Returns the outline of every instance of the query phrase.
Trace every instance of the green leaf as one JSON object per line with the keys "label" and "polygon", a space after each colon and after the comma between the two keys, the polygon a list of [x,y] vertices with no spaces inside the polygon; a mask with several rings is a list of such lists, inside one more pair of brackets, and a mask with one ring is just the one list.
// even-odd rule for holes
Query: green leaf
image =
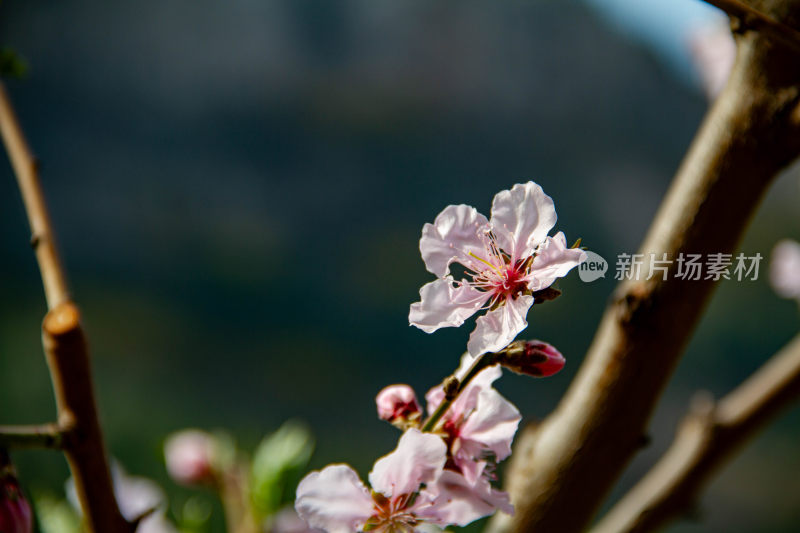
{"label": "green leaf", "polygon": [[287,421],[277,431],[264,438],[255,451],[251,469],[252,483],[251,487],[253,501],[259,510],[268,515],[274,513],[282,504],[291,480],[307,465],[313,451],[314,443],[311,433],[306,425],[297,421]]}
{"label": "green leaf", "polygon": [[66,500],[58,499],[48,495],[35,495],[33,501],[39,529],[42,533],[81,533],[80,518],[72,507]]}

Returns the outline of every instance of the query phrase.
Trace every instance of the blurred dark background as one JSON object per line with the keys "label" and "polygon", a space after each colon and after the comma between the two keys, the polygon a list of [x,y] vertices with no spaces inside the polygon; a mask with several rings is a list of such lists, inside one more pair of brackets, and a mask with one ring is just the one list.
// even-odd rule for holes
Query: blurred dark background
{"label": "blurred dark background", "polygon": [[[702,93],[654,49],[621,33],[593,3],[507,0],[500,1],[282,0],[101,2],[7,0],[0,5],[0,45],[13,46],[31,65],[27,79],[7,83],[30,143],[41,160],[42,178],[75,296],[85,315],[108,446],[130,472],[159,480],[178,504],[184,496],[166,477],[160,448],[167,433],[184,427],[229,428],[246,448],[290,417],[310,422],[319,441],[312,466],[348,461],[365,475],[374,459],[394,447],[396,431],[375,418],[373,395],[387,383],[409,382],[421,395],[455,367],[472,325],[428,335],[407,325],[408,306],[430,278],[417,252],[421,227],[449,203],[471,203],[487,214],[493,194],[518,182],[534,179],[555,199],[560,229],[613,262],[618,253],[635,251],[708,105]],[[798,330],[797,306],[772,294],[763,267],[758,282],[723,282],[654,418],[652,445],[637,458],[623,479],[622,489],[637,479],[667,446],[694,390],[707,389],[720,396],[740,382]],[[51,421],[55,408],[38,336],[45,305],[22,204],[6,157],[0,165],[0,405],[2,424]],[[792,532],[800,530],[800,411],[796,407],[770,427],[714,482],[703,501],[699,520],[673,525],[671,532]],[[508,376],[498,386],[531,421],[551,411],[579,366],[614,283],[612,271],[605,279],[586,285],[574,273],[560,283],[564,296],[532,311],[525,336],[554,342],[568,358],[566,371],[545,381]],[[798,177],[787,174],[776,183],[750,229],[742,250],[767,257],[776,240],[800,236]],[[38,451],[14,454],[24,480],[33,489],[60,492],[69,471],[59,454]]]}

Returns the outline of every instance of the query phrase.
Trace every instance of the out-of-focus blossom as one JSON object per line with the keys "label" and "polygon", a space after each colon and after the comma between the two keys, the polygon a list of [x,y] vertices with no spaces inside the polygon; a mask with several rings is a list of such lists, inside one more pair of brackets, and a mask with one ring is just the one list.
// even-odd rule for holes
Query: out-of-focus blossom
{"label": "out-of-focus blossom", "polygon": [[714,99],[721,91],[727,82],[735,60],[736,52],[736,45],[726,18],[718,23],[707,25],[693,31],[689,36],[688,43],[695,68],[699,76],[705,91],[709,99]]}
{"label": "out-of-focus blossom", "polygon": [[[443,468],[447,459],[447,448],[440,437],[410,428],[401,438],[395,451],[377,461],[369,475],[371,491],[363,484],[354,470],[346,465],[330,465],[322,470],[310,473],[298,484],[295,508],[299,515],[313,527],[332,533],[349,533],[366,530],[384,533],[399,531],[418,531],[418,526],[427,523],[444,527],[450,525],[465,525],[491,512],[495,509],[481,501],[479,506],[469,489],[463,495],[451,485],[439,485],[438,481],[444,474]],[[453,499],[458,499],[461,505],[455,510]]]}
{"label": "out-of-focus blossom", "polygon": [[508,348],[497,355],[496,361],[501,365],[516,373],[536,377],[549,377],[562,370],[565,365],[565,358],[556,348],[549,344],[538,340],[518,341],[511,344]]}
{"label": "out-of-focus blossom", "polygon": [[33,526],[32,512],[29,504],[22,492],[11,468],[12,467],[0,467],[0,533],[31,533]]}
{"label": "out-of-focus blossom", "polygon": [[189,429],[172,434],[165,442],[164,449],[165,460],[168,473],[177,482],[189,486],[202,484],[211,482],[214,478],[213,461],[215,444],[212,436],[204,431]]}
{"label": "out-of-focus blossom", "polygon": [[[489,221],[473,207],[462,205],[449,205],[437,216],[433,224],[424,224],[419,248],[426,268],[439,278],[421,287],[419,301],[411,305],[408,321],[429,334],[442,327],[459,326],[470,316],[482,309],[489,311],[478,319],[468,344],[469,354],[476,355],[505,348],[527,325],[526,315],[534,300],[534,293],[550,286],[554,281],[585,260],[586,254],[582,250],[568,248],[564,234],[560,232],[552,237],[547,235],[557,219],[553,202],[536,183],[529,182],[498,193],[494,198]],[[464,267],[467,278],[458,281],[451,276],[450,267],[455,262]]]}
{"label": "out-of-focus blossom", "polygon": [[[443,435],[448,446],[450,459],[455,467],[465,478],[470,485],[476,485],[482,477],[486,477],[487,485],[493,474],[493,467],[511,454],[511,444],[521,419],[520,412],[491,385],[503,374],[500,366],[494,365],[483,370],[476,375],[453,402],[437,425],[437,431]],[[431,389],[426,395],[428,413],[433,413],[445,398],[445,393],[441,385]],[[469,369],[473,361],[470,356],[465,355],[455,375],[458,379],[462,379]],[[507,501],[506,494],[492,489],[495,493],[493,500],[498,502]]]}
{"label": "out-of-focus blossom", "polygon": [[378,393],[376,400],[378,415],[380,419],[385,420],[402,428],[412,425],[420,420],[421,412],[421,408],[414,392],[410,386],[402,384],[387,386]]}
{"label": "out-of-focus blossom", "polygon": [[776,293],[780,296],[786,298],[791,298],[800,301],[800,243],[789,239],[784,239],[775,246],[772,253],[770,265],[770,281]]}
{"label": "out-of-focus blossom", "polygon": [[[121,512],[124,518],[129,521],[134,521],[147,514],[139,523],[136,533],[179,533],[174,525],[166,518],[165,513],[167,499],[165,493],[154,481],[143,477],[129,476],[118,464],[113,463],[111,468],[114,491]],[[67,498],[77,511],[81,511],[73,479],[69,478],[66,486]]]}

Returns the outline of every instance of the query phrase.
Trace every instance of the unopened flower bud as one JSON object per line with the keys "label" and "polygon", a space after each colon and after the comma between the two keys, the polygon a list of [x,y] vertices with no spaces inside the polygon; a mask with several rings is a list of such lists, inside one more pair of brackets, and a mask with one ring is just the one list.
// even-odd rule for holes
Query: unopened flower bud
{"label": "unopened flower bud", "polygon": [[12,468],[10,467],[0,467],[0,532],[5,533],[32,533],[33,521],[31,508],[24,496],[14,475]]}
{"label": "unopened flower bud", "polygon": [[516,373],[537,377],[548,377],[560,371],[565,366],[565,359],[561,353],[550,344],[536,340],[530,341],[518,341],[513,343],[507,348],[496,355],[496,361],[503,366]]}
{"label": "unopened flower bud", "polygon": [[377,409],[379,418],[387,421],[399,427],[406,427],[417,424],[421,416],[421,408],[416,398],[414,391],[410,386],[401,384],[387,386],[379,392],[376,398]]}
{"label": "unopened flower bud", "polygon": [[176,482],[190,486],[212,482],[214,475],[213,463],[215,450],[214,438],[208,433],[198,430],[183,430],[172,435],[166,440],[164,448],[166,466],[169,474]]}

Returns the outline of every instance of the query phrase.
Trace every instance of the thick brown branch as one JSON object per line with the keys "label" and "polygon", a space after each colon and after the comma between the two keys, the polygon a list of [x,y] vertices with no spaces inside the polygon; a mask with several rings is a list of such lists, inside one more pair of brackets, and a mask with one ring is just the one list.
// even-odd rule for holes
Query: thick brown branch
{"label": "thick brown branch", "polygon": [[733,453],[769,421],[773,416],[800,396],[800,336],[797,337],[745,382],[715,405],[704,395],[705,401],[695,401],[689,414],[682,424],[673,444],[663,457],[643,479],[597,524],[591,533],[642,533],[656,530],[669,521],[690,509],[704,486],[719,467],[732,457]]}
{"label": "thick brown branch", "polygon": [[780,22],[745,3],[738,0],[704,0],[708,3],[724,11],[738,21],[739,26],[737,30],[749,29],[756,30],[794,50],[800,53],[800,32],[789,26]]}
{"label": "thick brown branch", "polygon": [[22,196],[32,232],[31,243],[35,251],[41,274],[47,302],[50,309],[68,300],[69,296],[66,281],[55,246],[55,241],[47,209],[38,176],[38,165],[29,148],[4,86],[0,81],[0,131],[15,173]]}
{"label": "thick brown branch", "polygon": [[117,506],[97,415],[86,343],[80,324],[80,318],[77,308],[67,301],[48,312],[43,323],[43,342],[54,388],[59,415],[59,426],[64,429],[64,448],[72,472],[81,506],[85,510],[91,531],[98,533],[115,533],[130,532],[134,529],[122,516]]}
{"label": "thick brown branch", "polygon": [[0,449],[23,448],[47,448],[58,449],[62,447],[63,439],[63,433],[57,424],[44,424],[46,425],[24,426],[0,426]]}
{"label": "thick brown branch", "polygon": [[[540,531],[570,533],[586,528],[597,508],[642,443],[649,418],[716,284],[712,280],[683,281],[670,272],[665,281],[660,274],[648,281],[646,267],[638,281],[624,281],[604,316],[584,364],[554,413],[538,427],[534,437],[517,449],[507,476],[507,485],[517,512],[513,518],[497,515],[490,525],[490,531]],[[736,63],[728,85],[705,120],[664,201],[640,250],[645,256],[666,254],[673,260],[681,254],[733,253],[760,199],[774,177],[800,153],[800,129],[797,124],[798,86],[800,82],[800,62],[794,52],[776,45],[755,31],[740,36]]]}

